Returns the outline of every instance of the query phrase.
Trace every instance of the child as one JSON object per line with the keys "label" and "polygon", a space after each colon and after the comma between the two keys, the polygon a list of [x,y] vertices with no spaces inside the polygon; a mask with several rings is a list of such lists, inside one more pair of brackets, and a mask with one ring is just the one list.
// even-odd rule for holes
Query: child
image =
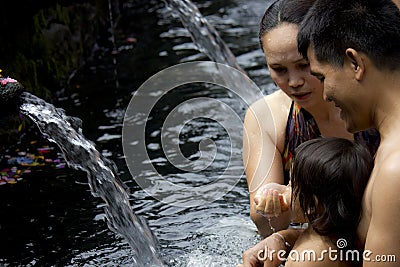
{"label": "child", "polygon": [[362,253],[357,254],[356,245],[356,237],[357,227],[361,214],[361,204],[363,193],[369,178],[373,165],[373,160],[368,150],[361,144],[340,138],[318,138],[303,143],[295,151],[295,158],[291,172],[292,196],[292,202],[297,199],[309,222],[309,226],[300,236],[287,258],[286,267],[311,266],[335,266],[350,266],[362,261]]}

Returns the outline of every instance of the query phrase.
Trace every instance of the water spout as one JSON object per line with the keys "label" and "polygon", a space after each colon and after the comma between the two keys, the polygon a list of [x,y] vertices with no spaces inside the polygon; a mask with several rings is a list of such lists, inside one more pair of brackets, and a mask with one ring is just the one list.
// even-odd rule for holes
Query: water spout
{"label": "water spout", "polygon": [[190,33],[193,41],[199,50],[209,57],[212,61],[230,66],[237,69],[245,74],[245,72],[238,63],[234,55],[215,29],[200,12],[196,6],[189,0],[164,0],[169,8],[177,12],[183,25]]}
{"label": "water spout", "polygon": [[17,114],[20,100],[20,96],[24,90],[23,86],[18,82],[15,80],[11,78],[0,78],[0,107],[1,105],[0,117],[3,117],[8,115]]}
{"label": "water spout", "polygon": [[94,196],[102,198],[106,202],[105,211],[109,228],[118,234],[124,237],[133,250],[135,266],[141,267],[150,266],[164,266],[158,255],[158,245],[157,240],[144,219],[134,214],[130,205],[129,200],[128,188],[118,176],[116,167],[114,163],[103,156],[96,148],[94,143],[88,140],[83,136],[81,126],[81,121],[76,118],[66,116],[64,110],[57,108],[43,100],[27,92],[22,92],[22,86],[15,80],[8,78],[1,79],[0,104],[6,104],[12,106],[17,109],[18,105],[21,113],[27,116],[34,121],[41,132],[51,141],[57,144],[63,153],[65,159],[70,167],[85,171],[87,174],[89,185]]}
{"label": "water spout", "polygon": [[[114,163],[105,158],[97,150],[94,144],[86,139],[82,134],[81,123],[79,119],[67,116],[64,111],[31,94],[22,91],[22,85],[11,79],[1,83],[0,96],[0,105],[6,104],[11,107],[9,111],[21,112],[33,120],[37,125],[42,133],[46,135],[48,139],[58,145],[70,167],[85,171],[87,174],[89,185],[94,196],[102,198],[106,204],[105,211],[109,228],[124,237],[132,249],[134,266],[144,267],[149,266],[165,266],[159,255],[157,240],[143,218],[134,214],[129,203],[129,195],[124,183],[119,179]],[[183,25],[191,34],[194,42],[200,51],[216,62],[228,65],[244,72],[237,62],[235,57],[213,26],[202,16],[196,6],[188,0],[165,0],[174,11],[178,11]],[[116,80],[116,88],[118,88],[118,75],[116,65],[116,58],[114,53],[114,76]],[[109,2],[111,30],[114,30],[113,19],[111,9],[111,0]],[[112,33],[113,50],[116,51],[114,31]],[[232,83],[236,79],[230,79],[234,73],[230,73],[228,80]]]}

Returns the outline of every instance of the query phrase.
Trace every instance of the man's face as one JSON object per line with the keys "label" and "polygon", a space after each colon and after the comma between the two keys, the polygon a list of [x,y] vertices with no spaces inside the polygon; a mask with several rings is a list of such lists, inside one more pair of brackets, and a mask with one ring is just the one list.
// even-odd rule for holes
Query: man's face
{"label": "man's face", "polygon": [[313,49],[310,47],[308,50],[308,56],[310,64],[311,73],[324,84],[324,90],[323,94],[326,101],[333,101],[340,110],[340,116],[346,123],[346,127],[349,132],[355,132],[369,128],[371,126],[368,121],[368,111],[365,107],[364,99],[361,93],[366,90],[360,90],[360,84],[354,77],[354,71],[349,64],[346,64],[342,67],[336,67],[325,62],[321,62],[316,59]]}

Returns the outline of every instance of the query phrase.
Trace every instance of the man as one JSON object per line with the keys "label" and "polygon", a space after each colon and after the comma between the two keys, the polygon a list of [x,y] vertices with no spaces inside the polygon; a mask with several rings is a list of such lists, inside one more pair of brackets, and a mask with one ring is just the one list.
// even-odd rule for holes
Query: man
{"label": "man", "polygon": [[[309,59],[312,73],[324,83],[324,93],[326,100],[334,102],[341,110],[341,118],[345,120],[347,129],[354,132],[373,127],[377,128],[381,136],[381,143],[375,156],[375,165],[363,197],[362,215],[357,231],[360,247],[364,249],[363,266],[398,266],[400,261],[400,141],[399,137],[400,129],[400,12],[398,6],[400,1],[396,0],[396,4],[390,0],[317,0],[301,24],[298,39],[299,52]],[[263,266],[257,254],[269,242],[274,249],[282,248],[282,242],[274,241],[273,237],[263,241],[243,254],[244,266]],[[289,229],[281,233],[284,238],[289,236],[292,241],[294,233]]]}

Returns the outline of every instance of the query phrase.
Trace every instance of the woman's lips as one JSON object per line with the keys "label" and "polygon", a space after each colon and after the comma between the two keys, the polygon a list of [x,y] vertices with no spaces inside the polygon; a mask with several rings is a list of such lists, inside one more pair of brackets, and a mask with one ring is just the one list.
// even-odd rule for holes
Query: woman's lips
{"label": "woman's lips", "polygon": [[303,100],[307,98],[312,94],[310,93],[295,93],[297,94],[292,94],[293,97],[298,100]]}

